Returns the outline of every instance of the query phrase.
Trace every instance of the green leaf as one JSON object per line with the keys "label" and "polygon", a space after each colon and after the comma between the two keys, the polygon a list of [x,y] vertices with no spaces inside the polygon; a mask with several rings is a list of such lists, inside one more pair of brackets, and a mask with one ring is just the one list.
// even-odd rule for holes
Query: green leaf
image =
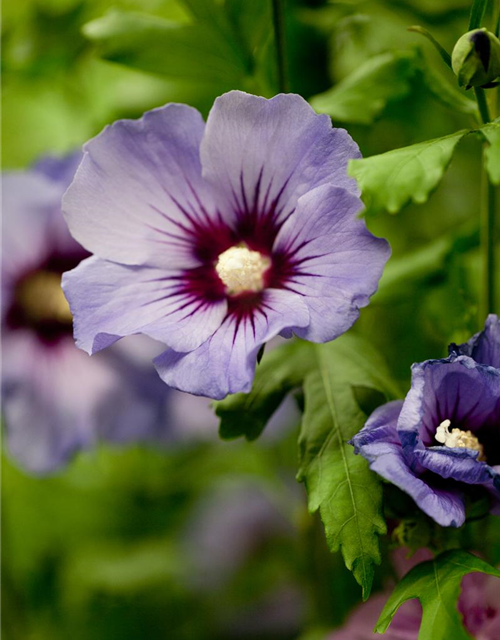
{"label": "green leaf", "polygon": [[328,543],[332,551],[341,550],[346,564],[362,587],[364,600],[369,597],[374,574],[374,565],[380,563],[380,555],[378,537],[387,531],[382,512],[382,494],[379,478],[369,470],[366,460],[354,454],[354,450],[348,442],[362,427],[367,418],[358,405],[354,385],[378,390],[386,396],[396,392],[383,362],[367,343],[354,336],[346,335],[336,341],[323,345],[312,345],[316,358],[315,369],[306,376],[304,387],[305,411],[299,440],[300,466],[297,478],[305,483],[308,494],[308,505],[311,512],[319,511],[325,527]]}
{"label": "green leaf", "polygon": [[496,185],[500,184],[500,123],[494,122],[484,126],[479,129],[480,134],[484,137],[488,144],[487,148],[485,150],[485,157],[486,161],[485,165],[491,182]]}
{"label": "green leaf", "polygon": [[[377,350],[367,340],[353,333],[348,333],[330,343],[320,346],[310,345],[317,353],[317,349],[326,351],[333,360],[332,368],[340,383],[357,387],[367,387],[381,392],[388,398],[400,397],[401,389],[393,381],[389,370],[385,361]],[[318,362],[316,357],[316,367]]]}
{"label": "green leaf", "polygon": [[410,201],[420,204],[426,202],[430,194],[438,185],[452,158],[456,146],[461,139],[469,133],[466,129],[437,139],[430,140],[363,159],[351,160],[349,164],[348,173],[358,181],[367,210],[371,212],[376,212],[384,209],[395,214]]}
{"label": "green leaf", "polygon": [[249,58],[245,56],[241,40],[238,34],[228,18],[228,7],[214,0],[179,0],[191,14],[197,23],[210,28],[231,47],[233,51],[233,55],[240,59],[241,63],[247,68],[250,63]]}
{"label": "green leaf", "polygon": [[229,20],[234,26],[236,32],[250,54],[254,54],[273,38],[272,19],[272,3],[268,0],[253,0],[249,3],[248,0],[226,0],[225,5],[225,10]]}
{"label": "green leaf", "polygon": [[370,124],[380,115],[388,103],[402,98],[410,93],[412,80],[418,67],[417,53],[413,51],[393,51],[376,56],[369,60],[327,92],[312,97],[309,101],[316,111],[330,115],[335,120],[354,123]]}
{"label": "green leaf", "polygon": [[450,55],[434,37],[428,30],[418,25],[408,27],[408,31],[418,33],[422,35],[428,39],[433,45],[436,49],[444,62],[450,69],[452,68],[451,57]]}
{"label": "green leaf", "polygon": [[480,28],[483,20],[488,0],[474,0],[471,11],[468,29],[467,31],[470,31],[474,29]]}
{"label": "green leaf", "polygon": [[500,578],[500,571],[477,557],[461,550],[454,550],[443,553],[433,560],[422,563],[413,568],[395,587],[380,616],[375,629],[379,633],[385,633],[399,607],[405,602],[416,597],[422,605],[423,615],[418,640],[470,640],[470,636],[463,627],[457,605],[462,577],[470,573],[479,572]]}
{"label": "green leaf", "polygon": [[221,418],[221,437],[232,438],[243,435],[250,440],[258,436],[287,393],[302,384],[305,398],[305,409],[299,441],[300,467],[297,478],[306,484],[310,512],[320,511],[331,551],[341,549],[346,564],[362,587],[365,599],[369,596],[374,572],[374,565],[380,561],[378,536],[385,532],[385,523],[382,513],[382,494],[378,477],[369,470],[367,462],[360,456],[354,456],[354,449],[347,442],[364,424],[366,417],[360,407],[360,403],[369,410],[387,399],[400,395],[400,390],[393,382],[384,361],[370,343],[355,335],[348,334],[328,344],[316,345],[297,340],[268,353],[258,367],[253,388],[250,394],[235,394],[216,404],[216,412]]}
{"label": "green leaf", "polygon": [[422,68],[423,78],[427,88],[435,99],[447,108],[473,117],[479,122],[479,113],[477,103],[466,96],[453,85],[446,81],[444,77],[423,61]]}
{"label": "green leaf", "polygon": [[221,419],[219,435],[224,439],[231,439],[244,436],[249,440],[255,440],[262,432],[272,415],[277,409],[287,394],[302,383],[304,377],[314,363],[312,350],[310,344],[302,341],[296,340],[275,349],[264,355],[262,362],[257,369],[252,391],[248,394],[242,393],[235,394],[215,403],[216,413]]}
{"label": "green leaf", "polygon": [[85,24],[82,31],[86,37],[98,44],[101,56],[109,60],[134,68],[172,78],[177,78],[185,80],[222,83],[228,85],[241,83],[247,71],[243,62],[234,52],[234,47],[215,30],[203,24],[181,24],[138,12],[128,12],[113,10],[104,16]]}

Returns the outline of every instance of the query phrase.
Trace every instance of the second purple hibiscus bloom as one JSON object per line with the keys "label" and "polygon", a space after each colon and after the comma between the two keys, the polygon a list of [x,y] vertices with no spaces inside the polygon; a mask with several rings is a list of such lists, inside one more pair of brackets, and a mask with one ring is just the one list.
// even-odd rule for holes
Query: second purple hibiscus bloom
{"label": "second purple hibiscus bloom", "polygon": [[373,413],[362,430],[351,440],[357,452],[367,458],[372,469],[410,495],[424,512],[442,526],[461,526],[465,520],[465,495],[470,485],[481,486],[490,497],[492,513],[500,515],[500,322],[496,316],[490,315],[487,320],[484,331],[476,335],[465,345],[451,345],[449,358],[439,360],[431,360],[414,365],[412,369],[412,386],[404,401],[394,401],[380,407]]}
{"label": "second purple hibiscus bloom", "polygon": [[185,105],[171,104],[147,113],[138,121],[118,121],[86,145],[84,159],[62,205],[72,234],[85,248],[96,254],[65,275],[63,284],[74,317],[77,346],[93,354],[125,336],[142,332],[167,344],[169,348],[154,361],[161,378],[171,387],[218,399],[235,392],[250,390],[259,348],[276,335],[299,337],[316,342],[331,341],[351,327],[375,290],[390,252],[387,242],[372,235],[357,215],[362,208],[355,182],[347,176],[347,161],[360,155],[357,147],[345,130],[331,128],[330,118],[318,114],[298,95],[280,95],[270,100],[234,91],[217,99],[205,124],[198,111]]}

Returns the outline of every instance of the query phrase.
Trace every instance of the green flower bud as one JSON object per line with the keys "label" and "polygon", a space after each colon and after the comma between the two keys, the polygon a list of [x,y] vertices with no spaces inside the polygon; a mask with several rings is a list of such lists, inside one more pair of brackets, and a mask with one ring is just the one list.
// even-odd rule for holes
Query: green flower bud
{"label": "green flower bud", "polygon": [[488,85],[500,76],[500,41],[495,35],[484,28],[473,30],[463,35],[457,42],[452,53],[452,68],[458,79],[459,85],[468,88]]}

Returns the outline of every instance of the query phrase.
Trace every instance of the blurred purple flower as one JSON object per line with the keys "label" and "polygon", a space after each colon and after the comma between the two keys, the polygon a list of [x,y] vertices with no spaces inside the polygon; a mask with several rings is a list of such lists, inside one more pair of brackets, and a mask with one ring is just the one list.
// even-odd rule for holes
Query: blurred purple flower
{"label": "blurred purple flower", "polygon": [[[236,482],[222,482],[201,498],[187,524],[184,536],[185,557],[190,559],[190,583],[197,590],[210,596],[222,612],[221,621],[231,630],[230,637],[290,637],[299,631],[305,611],[306,597],[297,577],[293,576],[286,565],[280,567],[277,563],[271,580],[268,568],[270,549],[294,549],[299,539],[299,533],[294,523],[297,511],[305,508],[303,496],[291,477],[287,501],[283,502],[266,483],[257,484],[249,479]],[[245,588],[245,602],[240,604],[237,598],[226,602],[225,593],[233,594],[239,577]],[[252,588],[248,572],[267,576],[265,583]]]}
{"label": "blurred purple flower", "polygon": [[[167,389],[151,371],[144,358],[132,357],[131,349],[115,348],[93,360],[73,345],[71,314],[60,285],[62,272],[75,266],[88,255],[70,236],[61,213],[60,201],[81,158],[81,153],[62,160],[47,158],[28,171],[3,174],[2,330],[3,340],[3,369],[2,386],[7,448],[23,467],[35,473],[46,473],[59,467],[77,450],[88,447],[102,437],[119,443],[134,440],[161,440],[166,438]],[[144,350],[144,338],[139,338],[142,345],[134,345]]]}
{"label": "blurred purple flower", "polygon": [[489,316],[485,330],[460,347],[452,344],[449,357],[441,360],[430,360],[412,366],[412,387],[404,401],[394,401],[380,407],[372,414],[365,426],[352,440],[355,449],[369,461],[372,469],[410,495],[424,512],[442,526],[460,526],[465,520],[464,492],[468,485],[481,485],[490,495],[492,512],[500,516],[500,371],[497,367],[499,350],[499,325],[497,316]]}
{"label": "blurred purple flower", "polygon": [[234,90],[217,99],[205,124],[196,109],[176,103],[148,112],[138,121],[124,120],[115,123],[86,145],[84,159],[64,200],[64,212],[73,236],[94,255],[64,277],[63,285],[74,315],[77,346],[92,354],[129,335],[143,332],[170,347],[154,361],[161,378],[171,387],[218,399],[237,391],[250,391],[258,352],[262,344],[279,334],[291,338],[292,333],[315,342],[327,342],[347,331],[375,291],[390,250],[386,242],[371,235],[356,214],[362,209],[355,182],[345,173],[349,159],[359,156],[358,148],[344,129],[333,129],[328,116],[318,114],[298,95],[280,95],[268,100]]}
{"label": "blurred purple flower", "polygon": [[[458,608],[463,617],[464,626],[476,640],[498,640],[500,636],[500,581],[495,577],[479,573],[471,573],[462,579],[462,588],[458,604]],[[326,640],[368,640],[379,638],[379,634],[373,632],[374,627],[385,604],[390,594],[389,589],[387,592],[374,595],[367,602],[362,604],[355,609],[343,627],[328,636]],[[418,640],[418,636],[422,614],[421,604],[415,598],[406,602],[400,607],[384,637],[387,640]],[[405,561],[406,569],[400,573],[400,577],[409,571],[416,562]],[[420,557],[421,561],[428,558]]]}

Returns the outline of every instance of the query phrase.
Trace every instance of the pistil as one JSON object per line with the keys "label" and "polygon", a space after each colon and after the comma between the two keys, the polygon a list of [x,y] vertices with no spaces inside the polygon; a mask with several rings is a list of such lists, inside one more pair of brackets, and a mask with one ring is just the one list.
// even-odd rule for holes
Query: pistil
{"label": "pistil", "polygon": [[437,428],[435,438],[438,442],[449,448],[466,448],[479,452],[478,461],[485,461],[484,448],[475,435],[469,430],[465,431],[454,427],[450,432],[451,421],[446,418]]}
{"label": "pistil", "polygon": [[264,280],[264,275],[271,263],[270,259],[257,251],[251,250],[244,246],[236,246],[228,249],[219,255],[215,268],[218,275],[221,280],[226,287],[229,294],[234,295],[245,292],[258,292],[264,289],[265,285]]}
{"label": "pistil", "polygon": [[39,271],[27,279],[20,286],[17,292],[17,300],[28,318],[35,322],[52,321],[56,321],[65,324],[71,324],[72,318],[68,303],[61,288],[61,278],[60,274],[47,271]]}

